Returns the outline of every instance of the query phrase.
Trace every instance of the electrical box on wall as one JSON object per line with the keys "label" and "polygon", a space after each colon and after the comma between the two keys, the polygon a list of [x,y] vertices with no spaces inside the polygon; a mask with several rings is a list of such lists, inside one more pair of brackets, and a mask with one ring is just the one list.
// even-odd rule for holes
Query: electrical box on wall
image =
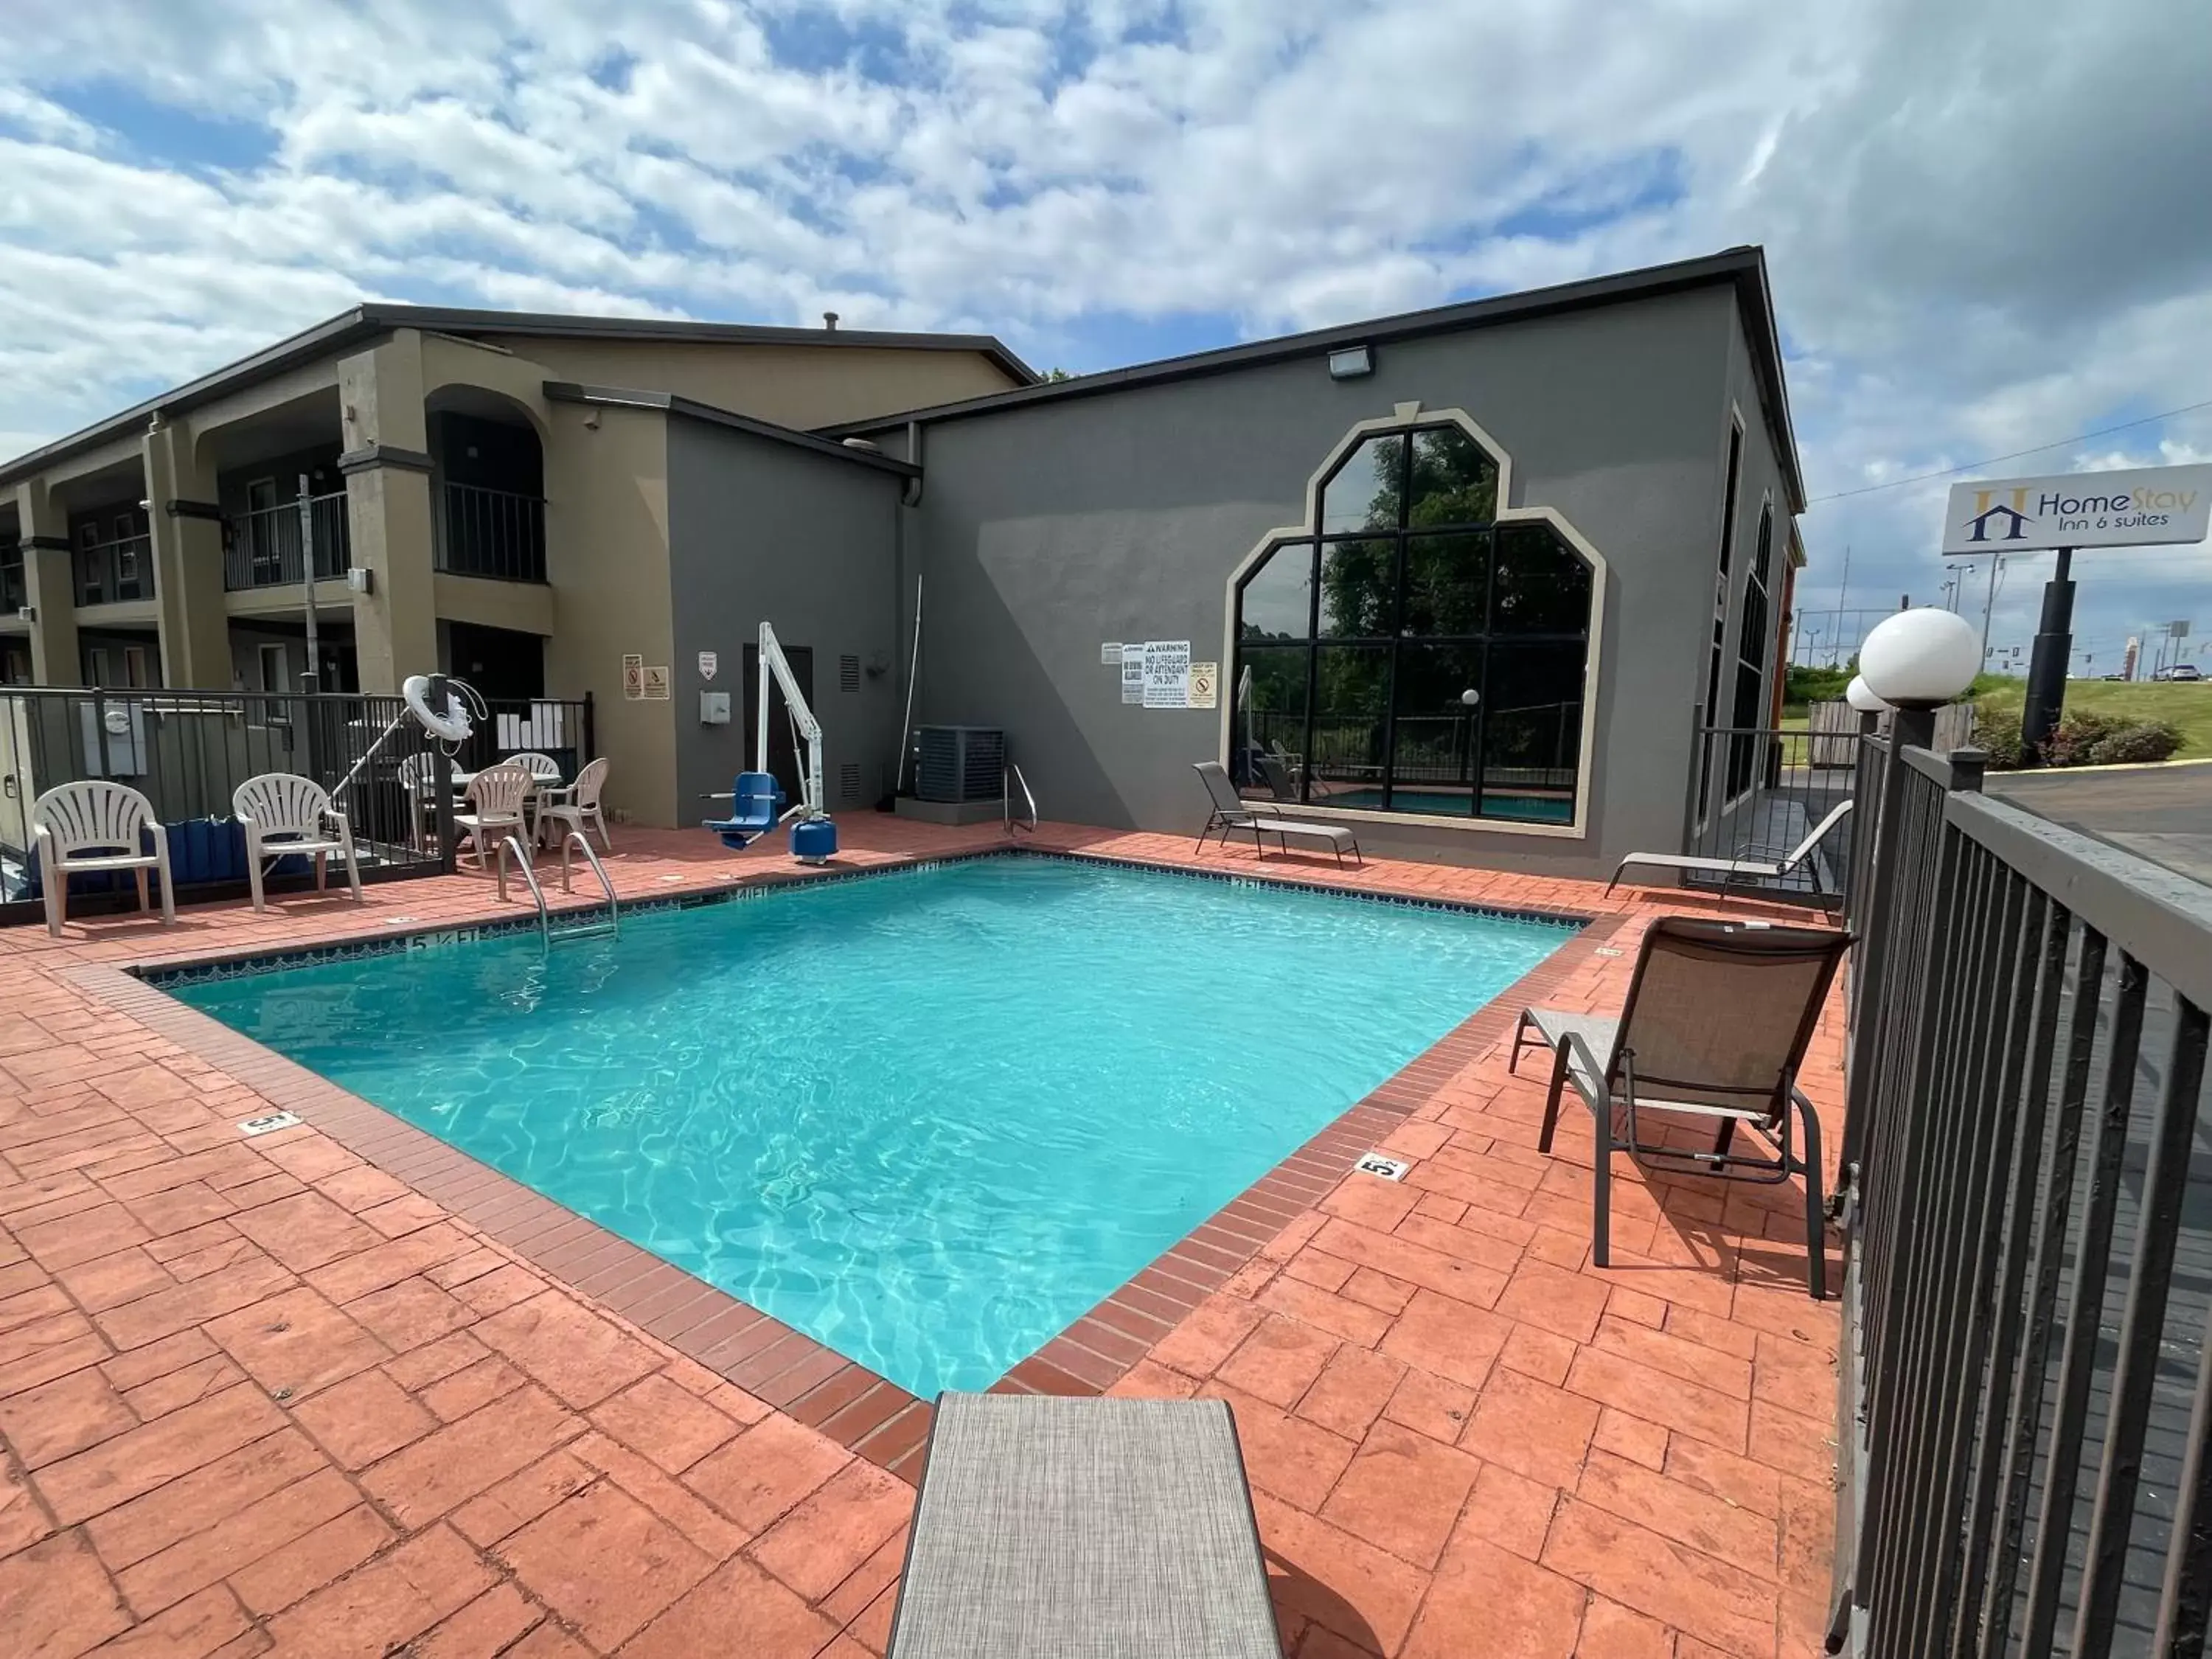
{"label": "electrical box on wall", "polygon": [[731,694],[726,690],[702,690],[699,694],[700,708],[699,718],[702,725],[714,726],[728,725],[731,720]]}

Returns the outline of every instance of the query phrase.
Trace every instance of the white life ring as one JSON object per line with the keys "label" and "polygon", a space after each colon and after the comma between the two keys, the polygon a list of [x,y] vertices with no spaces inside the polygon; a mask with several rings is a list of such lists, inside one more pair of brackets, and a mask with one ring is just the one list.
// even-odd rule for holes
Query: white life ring
{"label": "white life ring", "polygon": [[472,726],[465,704],[460,699],[448,696],[447,713],[433,712],[428,702],[430,683],[427,676],[410,676],[403,682],[402,693],[410,714],[432,736],[453,744],[463,741],[471,734]]}

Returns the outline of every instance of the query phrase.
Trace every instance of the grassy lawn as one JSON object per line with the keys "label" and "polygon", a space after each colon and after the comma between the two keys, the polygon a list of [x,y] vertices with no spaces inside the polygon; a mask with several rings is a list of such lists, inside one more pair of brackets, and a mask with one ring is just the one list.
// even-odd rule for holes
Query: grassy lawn
{"label": "grassy lawn", "polygon": [[[2091,680],[2069,680],[2063,706],[2068,710],[2083,709],[2131,720],[2163,721],[2176,726],[2185,737],[2175,758],[2212,758],[2212,683],[2111,683]],[[1979,705],[2020,709],[2025,701],[2025,680],[2007,678],[1978,682]]]}

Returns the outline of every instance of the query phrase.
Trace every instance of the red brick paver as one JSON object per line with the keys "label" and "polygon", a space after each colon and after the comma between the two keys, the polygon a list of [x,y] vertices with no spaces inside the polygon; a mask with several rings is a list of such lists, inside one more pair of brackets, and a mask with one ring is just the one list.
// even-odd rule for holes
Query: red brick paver
{"label": "red brick paver", "polygon": [[[699,1654],[866,1655],[883,1650],[928,1413],[899,1389],[112,971],[522,914],[479,876],[374,886],[364,907],[337,897],[185,909],[173,930],[119,917],[0,935],[0,1648],[40,1654]],[[1834,1306],[1806,1299],[1796,1188],[1729,1188],[1616,1169],[1613,1266],[1589,1265],[1589,1125],[1571,1112],[1549,1159],[1534,1152],[1543,1060],[1510,1078],[1498,1040],[1513,1010],[1494,1005],[1009,1376],[1003,1387],[1224,1397],[1237,1410],[1288,1654],[1784,1655],[1816,1651],[1830,1547]],[[1593,1009],[1617,1004],[1642,925],[1670,905],[1556,879],[1376,860],[1364,872],[1232,849],[1194,860],[1181,839],[1047,826],[1040,842],[1091,854],[1601,917],[1541,970],[1546,1001]],[[703,836],[628,831],[610,866],[626,898],[786,876],[774,848],[727,855]],[[1002,836],[857,816],[842,823],[849,868],[998,845]],[[1836,1141],[1841,1037],[1830,1017],[1805,1081]],[[1402,1186],[1346,1171],[1372,1145],[1413,1163]],[[234,1126],[282,1104],[305,1125],[249,1140]]]}

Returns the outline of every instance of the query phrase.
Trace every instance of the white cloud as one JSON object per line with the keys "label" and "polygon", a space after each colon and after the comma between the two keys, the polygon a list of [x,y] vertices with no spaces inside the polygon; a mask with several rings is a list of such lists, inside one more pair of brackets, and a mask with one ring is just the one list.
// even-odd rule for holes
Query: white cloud
{"label": "white cloud", "polygon": [[[1631,15],[1585,0],[489,0],[301,9],[286,0],[15,0],[0,82],[0,426],[21,448],[370,295],[810,322],[827,305],[857,325],[987,327],[1083,368],[1145,349],[1127,322],[1224,318],[1243,334],[1310,325],[1756,241],[1771,252],[1808,471],[1816,495],[1907,477],[2212,396],[2212,221],[2193,204],[2212,139],[2212,30],[2178,28],[2162,0],[2019,0],[1998,50],[1986,8],[1960,0],[1852,0],[1812,9],[1730,0],[1661,0]],[[1834,604],[1842,545],[1853,545],[1853,598],[1934,593],[1936,481],[1824,504],[1808,516],[1807,604]],[[2212,451],[2212,414],[2087,445],[2099,460]],[[2130,563],[2125,604],[2151,605],[2161,586],[2201,574],[2186,555]],[[194,154],[192,122],[225,123],[217,148]]]}

